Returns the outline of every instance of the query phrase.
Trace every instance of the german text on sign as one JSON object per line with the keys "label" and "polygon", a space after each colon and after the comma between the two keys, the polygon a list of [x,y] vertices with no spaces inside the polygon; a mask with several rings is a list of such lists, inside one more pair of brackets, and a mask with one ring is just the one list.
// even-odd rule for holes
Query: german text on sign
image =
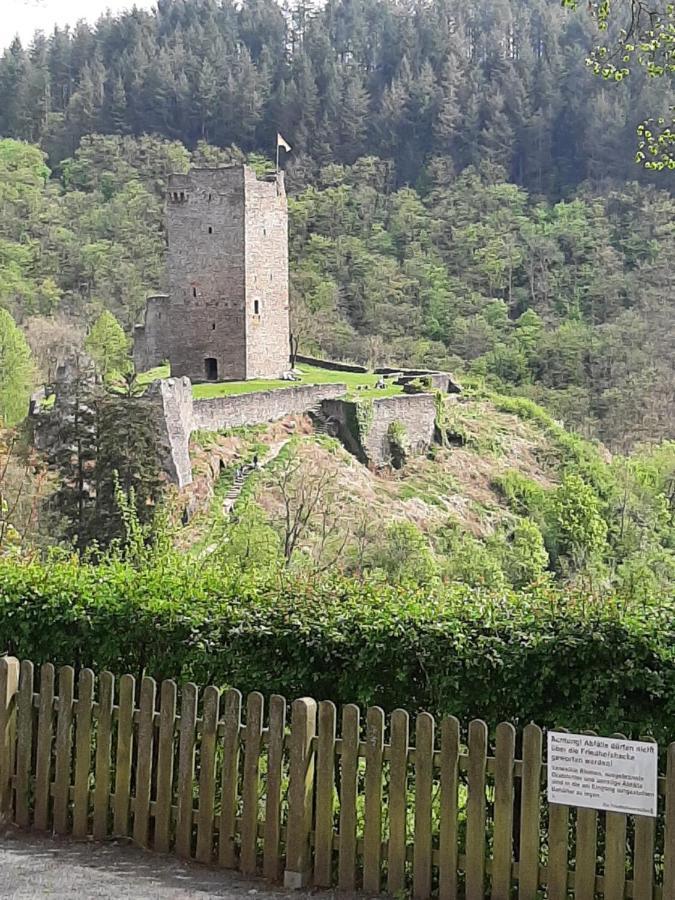
{"label": "german text on sign", "polygon": [[551,731],[548,735],[548,800],[552,803],[654,817],[657,813],[658,774],[657,770],[658,752],[656,743],[643,742]]}

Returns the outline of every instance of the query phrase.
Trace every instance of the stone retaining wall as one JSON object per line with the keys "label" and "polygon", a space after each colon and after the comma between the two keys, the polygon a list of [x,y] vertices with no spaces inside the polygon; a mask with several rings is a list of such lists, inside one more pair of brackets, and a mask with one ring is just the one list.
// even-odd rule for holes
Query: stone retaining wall
{"label": "stone retaining wall", "polygon": [[194,400],[193,429],[215,431],[225,428],[253,425],[276,420],[288,415],[302,413],[312,408],[325,399],[343,396],[346,392],[346,386],[342,384],[324,384],[320,385],[299,385],[276,389],[210,399]]}
{"label": "stone retaining wall", "polygon": [[190,435],[196,430],[213,431],[235,427],[256,425],[277,420],[289,415],[303,413],[317,406],[322,400],[336,398],[346,393],[346,386],[341,384],[295,386],[211,399],[193,400],[191,382],[187,377],[158,380],[151,385],[146,395],[157,425],[162,466],[170,480],[182,488],[192,482],[192,471],[189,454]]}
{"label": "stone retaining wall", "polygon": [[369,401],[350,401],[329,399],[322,402],[322,410],[326,416],[337,422],[341,439],[347,448],[365,463],[378,467],[390,464],[392,459],[392,450],[388,436],[390,424],[398,421],[404,428],[409,455],[423,454],[433,442],[435,433],[436,406],[434,394],[418,394],[396,396],[372,401],[372,411],[360,418],[367,420],[364,429],[358,426],[357,403],[365,404]]}

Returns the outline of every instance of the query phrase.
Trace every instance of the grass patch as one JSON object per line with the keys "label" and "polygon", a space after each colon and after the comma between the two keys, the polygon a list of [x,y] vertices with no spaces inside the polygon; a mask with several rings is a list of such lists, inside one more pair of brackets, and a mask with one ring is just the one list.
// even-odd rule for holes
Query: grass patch
{"label": "grass patch", "polygon": [[[402,393],[402,386],[393,385],[393,381],[386,380],[386,388],[379,390],[376,386],[380,376],[373,373],[356,373],[330,370],[308,365],[301,365],[296,368],[302,374],[298,382],[290,382],[277,379],[258,379],[243,381],[213,382],[203,383],[193,385],[193,398],[198,399],[209,399],[232,396],[261,391],[288,389],[295,386],[330,384],[344,384],[347,389],[347,396],[351,399],[366,398],[375,399],[395,396]],[[147,384],[156,379],[170,377],[169,366],[162,366],[138,375],[139,384]]]}
{"label": "grass patch", "polygon": [[170,369],[169,365],[163,365],[144,372],[137,375],[137,380],[140,385],[149,384],[156,380],[170,377]]}

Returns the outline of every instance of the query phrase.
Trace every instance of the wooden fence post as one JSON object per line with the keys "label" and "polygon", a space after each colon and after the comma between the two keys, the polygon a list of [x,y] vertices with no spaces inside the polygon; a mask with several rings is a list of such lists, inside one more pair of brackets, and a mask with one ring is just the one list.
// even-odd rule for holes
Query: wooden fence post
{"label": "wooden fence post", "polygon": [[20,664],[17,659],[10,657],[0,658],[0,825],[9,824],[12,820],[12,779],[15,757],[16,721],[16,695],[18,691]]}
{"label": "wooden fence post", "polygon": [[284,887],[292,889],[300,889],[307,886],[311,874],[310,839],[312,824],[313,790],[314,784],[314,754],[312,748],[312,742],[316,732],[317,702],[307,697],[294,701],[292,709],[289,790],[288,795],[289,802]]}

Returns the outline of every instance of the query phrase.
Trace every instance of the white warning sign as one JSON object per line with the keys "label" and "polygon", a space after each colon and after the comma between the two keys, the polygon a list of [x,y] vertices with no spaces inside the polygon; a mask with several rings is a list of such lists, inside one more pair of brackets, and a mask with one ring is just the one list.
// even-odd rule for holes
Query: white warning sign
{"label": "white warning sign", "polygon": [[548,734],[548,800],[552,803],[597,809],[606,811],[655,817],[657,813],[658,769],[657,743],[643,742],[551,731]]}

